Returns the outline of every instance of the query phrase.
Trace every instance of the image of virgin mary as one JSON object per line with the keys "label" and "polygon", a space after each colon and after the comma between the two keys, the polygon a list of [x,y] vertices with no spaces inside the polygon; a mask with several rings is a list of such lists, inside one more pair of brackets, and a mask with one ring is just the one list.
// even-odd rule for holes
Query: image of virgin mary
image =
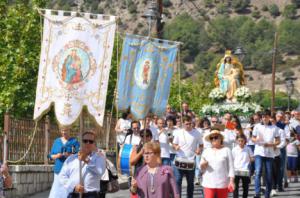
{"label": "image of virgin mary", "polygon": [[62,80],[67,83],[75,83],[79,82],[83,79],[81,69],[81,60],[79,56],[77,55],[77,51],[74,49],[72,49],[70,54],[66,57],[62,66],[62,72],[61,70],[62,76]]}

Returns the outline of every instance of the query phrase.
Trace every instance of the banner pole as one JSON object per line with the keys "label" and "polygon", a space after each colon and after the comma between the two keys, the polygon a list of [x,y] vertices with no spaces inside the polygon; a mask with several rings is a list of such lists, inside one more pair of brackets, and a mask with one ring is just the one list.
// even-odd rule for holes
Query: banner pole
{"label": "banner pole", "polygon": [[[80,130],[79,134],[80,146],[82,149],[82,135],[84,131],[84,121],[83,112],[83,108],[80,114]],[[79,161],[79,171],[80,185],[84,186],[82,175],[82,164],[80,160]],[[81,194],[80,192],[80,198],[84,197],[83,196],[82,192]]]}

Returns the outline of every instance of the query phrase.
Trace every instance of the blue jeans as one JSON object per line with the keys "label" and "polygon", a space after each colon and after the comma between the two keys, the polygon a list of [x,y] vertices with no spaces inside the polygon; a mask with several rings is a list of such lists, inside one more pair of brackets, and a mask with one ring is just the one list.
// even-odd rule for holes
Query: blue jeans
{"label": "blue jeans", "polygon": [[259,196],[260,195],[261,187],[261,183],[262,169],[264,165],[265,167],[265,175],[266,185],[265,198],[269,198],[272,187],[272,172],[273,158],[264,157],[260,156],[255,156],[255,194]]}
{"label": "blue jeans", "polygon": [[161,158],[162,161],[162,165],[166,165],[170,166],[171,164],[170,158]]}
{"label": "blue jeans", "polygon": [[281,149],[280,150],[280,169],[278,181],[278,189],[282,189],[283,179],[285,174],[286,168],[286,157],[287,159],[286,147],[285,147]]}
{"label": "blue jeans", "polygon": [[173,169],[176,180],[177,187],[179,191],[181,198],[182,181],[183,177],[186,176],[187,182],[187,197],[189,198],[193,198],[194,186],[194,182],[195,170],[183,170],[179,169],[174,166],[173,165]]}
{"label": "blue jeans", "polygon": [[196,155],[195,162],[195,176],[196,178],[200,178],[200,162],[201,156],[200,155]]}
{"label": "blue jeans", "polygon": [[[250,175],[252,176],[254,174],[255,168],[255,162],[250,162]],[[247,147],[251,149],[252,153],[254,153],[255,145],[247,145]]]}

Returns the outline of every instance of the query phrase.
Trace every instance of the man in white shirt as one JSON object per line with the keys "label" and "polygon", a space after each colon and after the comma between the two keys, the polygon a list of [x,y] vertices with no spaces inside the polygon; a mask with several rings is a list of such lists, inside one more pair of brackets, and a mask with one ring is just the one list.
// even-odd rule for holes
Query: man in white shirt
{"label": "man in white shirt", "polygon": [[195,158],[196,154],[200,154],[203,144],[201,134],[197,130],[192,128],[192,118],[186,115],[183,119],[183,124],[184,128],[177,131],[174,137],[173,143],[173,147],[176,151],[175,165],[174,169],[174,173],[178,189],[181,195],[182,178],[185,174],[187,181],[187,197],[192,198],[193,196],[194,186],[195,166],[194,168],[195,162]]}
{"label": "man in white shirt", "polygon": [[166,121],[162,118],[159,118],[157,122],[157,124],[158,130],[157,128],[158,136],[158,140],[160,144],[161,151],[161,155],[162,165],[171,165],[170,160],[170,151],[169,138],[166,129],[164,128],[165,122]]}
{"label": "man in white shirt", "polygon": [[132,121],[131,126],[132,133],[127,135],[126,134],[125,141],[124,139],[125,144],[138,145],[140,144],[141,140],[139,133],[140,133],[140,123],[137,121]]}
{"label": "man in white shirt", "polygon": [[[99,196],[100,188],[100,181],[104,173],[106,168],[106,164],[105,159],[96,153],[97,150],[95,142],[95,135],[92,131],[88,131],[82,134],[82,139],[83,145],[81,145],[80,152],[69,157],[67,159],[64,163],[62,170],[59,174],[59,178],[61,183],[65,188],[69,194],[67,198],[76,198],[80,196],[79,193],[83,193],[83,197],[92,198],[96,198]],[[81,185],[79,175],[80,167],[80,162],[82,165],[82,183]]]}
{"label": "man in white shirt", "polygon": [[275,157],[274,148],[275,147],[280,144],[279,132],[277,127],[271,124],[270,120],[271,116],[270,111],[266,110],[262,115],[262,123],[255,126],[253,132],[252,136],[252,140],[255,144],[254,157],[255,155],[255,198],[261,197],[260,196],[261,184],[260,177],[261,179],[263,164],[265,168],[266,173],[265,175],[266,185],[265,198],[269,198],[271,193],[272,185],[272,169],[274,157]]}

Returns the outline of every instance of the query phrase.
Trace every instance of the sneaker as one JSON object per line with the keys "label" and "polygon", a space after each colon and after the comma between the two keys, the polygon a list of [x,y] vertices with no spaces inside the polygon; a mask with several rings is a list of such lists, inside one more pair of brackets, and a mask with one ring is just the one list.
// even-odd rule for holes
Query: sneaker
{"label": "sneaker", "polygon": [[199,178],[196,178],[195,181],[194,185],[195,184],[196,185],[200,185],[200,183]]}
{"label": "sneaker", "polygon": [[272,189],[270,195],[272,197],[276,196],[277,194],[276,190],[274,189]]}
{"label": "sneaker", "polygon": [[284,192],[286,191],[282,188],[278,188],[278,192]]}

